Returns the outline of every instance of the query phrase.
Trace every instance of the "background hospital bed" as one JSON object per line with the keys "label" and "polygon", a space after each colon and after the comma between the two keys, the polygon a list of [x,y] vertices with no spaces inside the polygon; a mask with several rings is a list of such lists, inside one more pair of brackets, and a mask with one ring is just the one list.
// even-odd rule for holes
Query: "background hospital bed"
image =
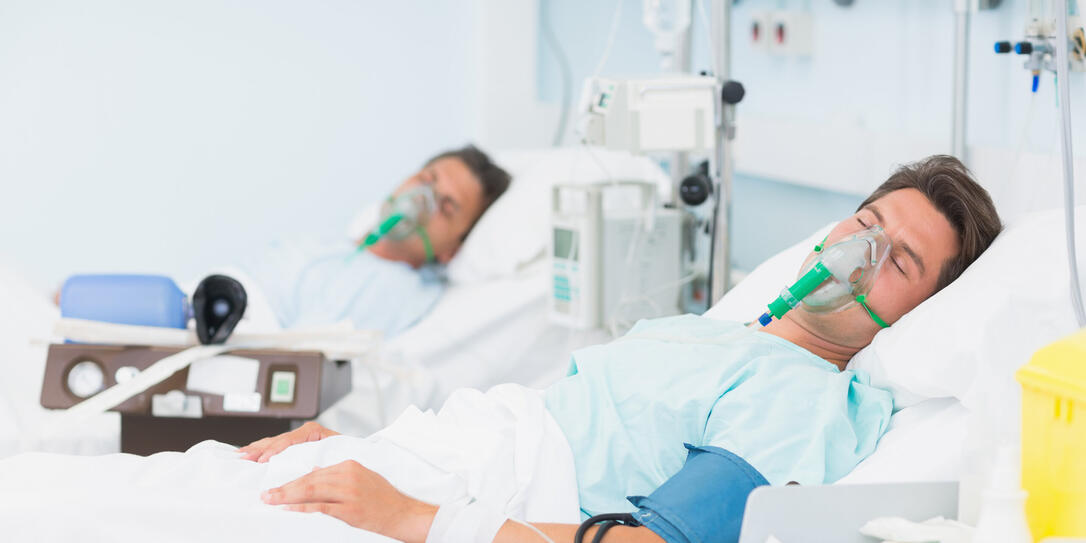
{"label": "background hospital bed", "polygon": [[[603,332],[575,332],[549,323],[546,316],[547,262],[543,257],[549,231],[549,189],[554,183],[591,182],[603,179],[647,179],[669,188],[669,179],[652,160],[625,153],[576,149],[508,151],[496,157],[515,177],[510,189],[481,219],[449,269],[450,285],[432,312],[398,337],[388,339],[380,359],[354,367],[355,391],[327,412],[321,421],[344,432],[361,436],[373,432],[409,405],[438,408],[451,391],[465,387],[485,389],[508,381],[542,388],[565,373],[570,351],[609,339]],[[0,458],[28,450],[76,454],[104,454],[118,451],[119,418],[114,412],[101,415],[78,432],[36,440],[29,437],[55,415],[38,404],[47,345],[30,339],[47,340],[59,315],[48,294],[34,288],[11,269],[0,269],[0,365],[5,377],[0,382]],[[376,206],[362,212],[347,233],[353,240],[372,223]],[[258,328],[269,316],[254,315]]]}
{"label": "background hospital bed", "polygon": [[[365,435],[382,426],[382,419],[393,418],[408,405],[438,406],[453,389],[466,387],[487,388],[497,383],[513,382],[542,387],[565,374],[569,352],[584,345],[606,341],[605,334],[568,332],[547,322],[545,311],[545,275],[540,261],[512,277],[473,284],[451,286],[431,314],[405,333],[387,342],[382,359],[372,365],[359,363],[354,372],[355,390],[326,413],[321,421],[348,434]],[[104,413],[76,432],[40,440],[30,438],[58,414],[39,405],[46,348],[59,312],[45,293],[33,288],[9,269],[0,267],[0,397],[0,458],[28,450],[75,454],[104,454],[118,451],[119,419],[116,413]]]}
{"label": "background hospital bed", "polygon": [[[670,180],[654,161],[626,153],[598,149],[566,148],[498,152],[494,159],[514,176],[511,187],[480,220],[449,267],[450,286],[432,311],[412,328],[388,341],[380,361],[375,365],[355,364],[353,392],[318,419],[323,423],[344,432],[363,436],[376,430],[409,405],[437,409],[451,391],[460,388],[485,389],[508,382],[543,388],[566,373],[570,353],[578,348],[607,341],[612,337],[602,330],[577,331],[551,323],[547,316],[547,297],[552,278],[545,253],[550,235],[549,216],[550,188],[555,184],[637,179],[655,182],[662,192],[670,190]],[[355,240],[375,219],[378,206],[371,206],[354,219],[346,235]]]}
{"label": "background hospital bed", "polygon": [[453,390],[460,388],[486,389],[501,383],[512,382],[538,388],[544,387],[565,375],[570,352],[580,347],[607,341],[611,336],[601,331],[575,331],[550,323],[546,314],[546,289],[550,275],[545,271],[546,263],[538,262],[512,277],[473,284],[451,286],[426,318],[402,334],[388,341],[380,361],[375,364],[356,362],[352,392],[319,417],[319,422],[338,431],[354,435],[366,435],[382,427],[409,405],[437,409]]}

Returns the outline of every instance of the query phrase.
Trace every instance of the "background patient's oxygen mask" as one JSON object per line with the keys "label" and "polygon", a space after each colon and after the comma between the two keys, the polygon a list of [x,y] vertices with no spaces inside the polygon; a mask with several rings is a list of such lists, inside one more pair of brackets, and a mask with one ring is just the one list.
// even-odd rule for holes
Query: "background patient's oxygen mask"
{"label": "background patient's oxygen mask", "polygon": [[433,248],[425,227],[429,220],[436,210],[436,197],[431,184],[420,184],[405,191],[398,195],[390,196],[381,209],[378,225],[368,233],[358,248],[359,252],[385,238],[396,241],[403,241],[416,233],[421,238],[425,249],[427,263],[434,260]]}
{"label": "background patient's oxygen mask", "polygon": [[814,313],[832,313],[860,304],[881,328],[889,326],[866,305],[866,296],[873,286],[878,273],[890,252],[891,242],[881,227],[876,225],[853,234],[825,248],[820,244],[815,247],[815,257],[805,264],[796,282],[781,292],[780,296],[768,306],[769,311],[759,317],[758,322],[763,326],[769,324],[773,317],[779,318],[795,307]]}

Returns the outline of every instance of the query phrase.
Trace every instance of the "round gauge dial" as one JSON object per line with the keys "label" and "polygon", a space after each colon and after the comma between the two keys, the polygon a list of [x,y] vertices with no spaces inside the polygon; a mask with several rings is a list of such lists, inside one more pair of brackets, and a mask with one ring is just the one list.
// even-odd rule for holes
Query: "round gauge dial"
{"label": "round gauge dial", "polygon": [[102,368],[98,363],[88,360],[77,362],[70,370],[67,377],[67,385],[70,392],[80,398],[86,398],[95,394],[104,388],[104,374]]}
{"label": "round gauge dial", "polygon": [[140,373],[139,369],[133,366],[123,366],[117,369],[114,376],[116,383],[121,384],[128,381]]}

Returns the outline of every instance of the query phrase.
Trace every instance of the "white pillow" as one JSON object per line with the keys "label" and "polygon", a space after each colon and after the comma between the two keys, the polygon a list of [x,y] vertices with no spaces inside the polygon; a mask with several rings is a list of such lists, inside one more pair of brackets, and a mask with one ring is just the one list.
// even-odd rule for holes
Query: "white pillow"
{"label": "white pillow", "polygon": [[[1005,387],[1013,378],[1013,372],[1041,347],[1077,330],[1071,305],[1062,210],[1051,210],[1023,217],[1006,228],[987,251],[956,281],[917,307],[888,329],[880,332],[872,343],[853,358],[850,367],[862,369],[872,375],[872,384],[892,389],[897,404],[899,393],[908,393],[923,397],[956,397],[970,410],[980,408],[986,388]],[[1086,207],[1079,207],[1076,214],[1079,240],[1085,233]]]}
{"label": "white pillow", "polygon": [[[494,161],[511,174],[513,179],[508,190],[482,216],[447,269],[449,280],[455,283],[467,283],[510,276],[525,265],[542,256],[548,243],[550,215],[551,189],[555,184],[569,183],[580,184],[610,180],[642,180],[656,183],[662,195],[670,191],[670,179],[656,163],[649,158],[628,153],[595,148],[574,147],[569,148],[497,152],[493,155]],[[351,239],[358,239],[377,221],[380,202],[366,208],[352,220],[348,233]]]}
{"label": "white pillow", "polygon": [[970,412],[957,401],[951,398],[939,398],[927,400],[894,413],[886,433],[880,438],[875,451],[835,484],[862,484],[933,481],[956,481],[961,479],[965,438],[969,430]]}
{"label": "white pillow", "polygon": [[513,175],[513,181],[505,194],[494,203],[480,219],[448,268],[449,279],[457,284],[509,276],[526,264],[542,256],[547,246],[550,230],[551,188],[558,183],[584,184],[609,180],[639,180],[655,182],[662,194],[670,189],[670,179],[657,164],[649,158],[624,152],[577,147],[571,148],[496,153],[495,161]]}
{"label": "white pillow", "polygon": [[[1071,310],[1062,210],[1052,210],[1024,217],[1007,227],[994,243],[959,279],[902,317],[890,328],[879,332],[870,345],[855,355],[848,367],[868,372],[874,385],[889,390],[894,394],[895,410],[914,405],[928,398],[955,397],[969,410],[981,408],[985,395],[996,389],[1006,389],[1015,369],[1024,364],[1037,349],[1078,329]],[[803,259],[833,225],[829,225],[763,263],[705,314],[713,318],[750,321],[765,311],[766,304],[794,279]],[[1086,238],[1086,207],[1078,207],[1079,239]]]}

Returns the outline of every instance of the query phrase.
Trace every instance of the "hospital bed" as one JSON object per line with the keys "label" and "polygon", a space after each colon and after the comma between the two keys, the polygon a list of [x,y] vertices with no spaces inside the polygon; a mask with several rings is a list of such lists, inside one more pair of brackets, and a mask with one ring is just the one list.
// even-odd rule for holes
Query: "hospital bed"
{"label": "hospital bed", "polygon": [[[514,176],[510,188],[481,218],[448,268],[449,288],[427,316],[404,333],[388,340],[378,363],[355,365],[353,392],[318,419],[325,425],[353,435],[366,435],[382,427],[408,405],[437,409],[451,392],[459,388],[486,389],[497,384],[511,382],[541,388],[566,374],[570,352],[578,348],[611,340],[611,334],[599,329],[576,330],[553,323],[547,318],[547,299],[552,280],[550,265],[545,253],[551,233],[548,203],[553,185],[636,179],[654,182],[662,194],[669,193],[671,180],[651,159],[604,149],[568,148],[496,152],[495,160]],[[347,236],[354,240],[376,219],[376,205],[360,212],[348,229]]]}
{"label": "hospital bed", "polygon": [[[380,428],[409,405],[438,408],[451,391],[462,387],[485,389],[508,381],[541,388],[565,374],[569,353],[580,347],[611,339],[602,331],[575,331],[550,323],[546,316],[546,296],[550,278],[544,254],[550,229],[547,199],[555,183],[586,183],[607,179],[642,179],[654,182],[663,190],[670,190],[670,180],[654,161],[622,152],[575,148],[499,152],[494,158],[515,177],[508,191],[481,218],[448,269],[449,287],[430,313],[404,333],[386,340],[379,356],[354,364],[352,393],[325,412],[320,421],[347,434],[366,435]],[[0,458],[28,450],[78,454],[104,454],[118,451],[120,423],[115,413],[107,413],[82,426],[78,432],[34,438],[34,432],[57,415],[39,406],[46,347],[59,314],[45,293],[33,289],[10,270],[3,271],[7,279],[0,285],[1,319],[7,326],[0,333],[0,365],[6,366],[7,378],[0,387]],[[238,330],[263,331],[276,322],[268,305],[238,270],[225,268],[216,271],[238,276],[250,291],[250,310]],[[358,239],[375,221],[378,205],[360,211],[345,233],[348,239]]]}
{"label": "hospital bed", "polygon": [[[895,391],[895,411],[888,433],[883,436],[875,453],[837,483],[858,483],[955,480],[963,477],[966,437],[980,427],[975,421],[994,415],[988,402],[994,396],[1007,403],[1003,385],[1031,351],[1075,329],[1067,297],[1067,282],[1058,277],[1038,285],[1036,277],[1052,277],[1051,256],[1060,253],[1060,239],[1044,235],[1062,220],[1058,213],[1042,213],[1014,223],[960,280],[931,298],[889,329],[880,332],[872,345],[856,356],[850,366],[870,374],[872,383]],[[165,493],[159,503],[141,504],[141,512],[157,512],[159,522],[177,506],[211,524],[200,524],[201,533],[265,535],[284,540],[298,534],[333,537],[345,535],[345,525],[320,515],[271,514],[254,499],[237,497],[228,509],[210,508],[203,504],[179,503],[176,495]],[[767,261],[715,306],[709,316],[735,319],[756,314],[765,300],[792,277],[804,253],[824,235],[820,231]],[[177,495],[190,493],[194,484],[220,484],[226,451],[209,444],[180,457],[155,455],[155,463],[178,457],[194,469],[208,469],[203,477],[211,482],[184,482]],[[115,528],[143,536],[173,529],[150,525],[138,515]],[[42,482],[40,500],[61,502],[47,482]],[[962,318],[958,311],[965,306],[971,309],[970,318]],[[33,463],[35,457],[21,457],[23,462]],[[108,473],[93,476],[108,479]],[[415,437],[432,441],[431,436]]]}
{"label": "hospital bed", "polygon": [[602,330],[577,331],[551,323],[546,314],[547,275],[544,262],[536,262],[514,276],[480,283],[452,286],[427,317],[386,344],[379,361],[355,363],[353,390],[318,419],[323,425],[354,435],[366,435],[381,428],[408,405],[437,408],[452,391],[461,388],[485,389],[497,384],[509,382],[542,388],[563,376],[568,368],[569,353],[578,348],[607,341],[612,337]]}

